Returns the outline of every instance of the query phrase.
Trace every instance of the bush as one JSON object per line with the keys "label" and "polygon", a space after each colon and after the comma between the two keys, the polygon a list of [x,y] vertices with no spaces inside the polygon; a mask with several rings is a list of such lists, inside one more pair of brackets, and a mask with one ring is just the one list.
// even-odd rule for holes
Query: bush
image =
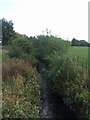
{"label": "bush", "polygon": [[54,56],[49,60],[51,61],[49,72],[49,79],[53,82],[54,88],[57,93],[62,96],[64,102],[71,110],[75,112],[75,113],[78,117],[79,118],[85,118],[89,120],[90,118],[90,101],[89,103],[90,99],[90,94],[88,90],[87,85],[86,83],[88,78],[87,79],[86,74],[87,70],[83,68],[83,69],[79,66],[77,66],[76,62],[71,59],[73,58],[68,58],[64,56],[65,57],[60,58],[56,56]]}
{"label": "bush", "polygon": [[33,40],[33,44],[36,50],[36,58],[39,60],[43,62],[49,62],[48,57],[52,55],[52,54],[56,55],[54,54],[58,54],[62,56],[64,53],[65,55],[65,53],[67,50],[68,45],[69,47],[69,43],[65,41],[60,38],[57,38],[53,36],[48,37],[50,36],[38,36],[37,39]]}
{"label": "bush", "polygon": [[14,40],[13,40],[11,44],[9,45],[8,50],[8,54],[10,57],[11,58],[22,58],[26,60],[31,62],[32,64],[36,64],[37,62],[37,60],[35,58],[35,50],[32,44],[32,43],[29,39],[22,37],[19,38]]}
{"label": "bush", "polygon": [[2,74],[3,72],[2,78],[3,80],[2,85],[3,91],[2,89],[3,94],[2,101],[3,99],[3,103],[2,110],[3,108],[2,114],[3,118],[40,118],[39,108],[40,106],[40,77],[35,68],[33,68],[31,64],[21,59],[16,59],[12,58],[14,59],[7,59],[7,60],[3,62],[3,64],[2,69],[3,67]]}

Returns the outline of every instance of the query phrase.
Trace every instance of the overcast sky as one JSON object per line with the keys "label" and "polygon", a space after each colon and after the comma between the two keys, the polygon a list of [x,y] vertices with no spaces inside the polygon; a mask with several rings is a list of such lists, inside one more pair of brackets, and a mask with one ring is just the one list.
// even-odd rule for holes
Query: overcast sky
{"label": "overcast sky", "polygon": [[0,18],[5,18],[8,20],[12,20],[14,24],[14,28],[16,32],[18,32],[22,34],[27,34],[25,35],[32,36],[42,34],[42,31],[46,29],[47,28],[52,31],[50,32],[54,35],[60,36],[61,38],[70,40],[73,38],[79,39],[80,40],[84,40],[88,41],[88,0],[0,0]]}

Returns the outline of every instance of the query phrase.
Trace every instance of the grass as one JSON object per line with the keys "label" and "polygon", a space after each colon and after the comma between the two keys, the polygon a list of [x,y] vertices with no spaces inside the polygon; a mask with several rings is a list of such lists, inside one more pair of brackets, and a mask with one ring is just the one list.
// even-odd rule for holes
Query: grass
{"label": "grass", "polygon": [[[73,47],[70,47],[68,52],[70,56],[74,56],[72,57],[77,60],[78,63],[82,66],[86,66],[88,63],[88,47],[77,47],[71,46]],[[90,47],[89,48],[90,50]]]}

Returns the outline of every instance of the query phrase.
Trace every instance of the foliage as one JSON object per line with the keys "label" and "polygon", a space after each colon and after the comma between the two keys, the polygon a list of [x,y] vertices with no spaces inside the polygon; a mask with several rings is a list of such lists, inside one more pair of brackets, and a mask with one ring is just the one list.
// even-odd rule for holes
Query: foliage
{"label": "foliage", "polygon": [[40,116],[39,112],[40,102],[40,77],[35,68],[33,68],[31,64],[21,59],[9,59],[3,62],[3,74],[2,76],[3,80],[2,84],[3,92],[3,104],[2,108],[3,110],[2,112],[3,118],[39,118]]}
{"label": "foliage", "polygon": [[69,45],[68,43],[64,41],[59,38],[56,38],[52,36],[39,36],[35,41],[35,43],[34,44],[37,50],[37,58],[41,61],[45,63],[44,59],[45,61],[46,59],[48,63],[48,67],[47,67],[49,79],[51,80],[51,83],[53,83],[53,87],[56,92],[60,95],[62,96],[63,100],[68,107],[79,117],[77,118],[84,118],[89,119],[90,117],[90,102],[89,104],[90,98],[89,96],[90,94],[88,90],[87,81],[89,79],[87,75],[88,73],[87,68],[83,68],[78,64],[77,63],[77,59],[73,59],[73,58],[69,56],[68,55],[68,58],[66,53]]}
{"label": "foliage", "polygon": [[90,46],[90,43],[89,43],[84,40],[80,40],[80,41],[74,38],[73,38],[71,42],[72,42],[72,46]]}
{"label": "foliage", "polygon": [[8,44],[9,41],[11,41],[11,37],[12,37],[14,32],[13,27],[13,22],[11,21],[7,21],[7,20],[3,18],[2,21],[2,45],[4,45]]}
{"label": "foliage", "polygon": [[69,45],[69,43],[65,41],[60,38],[57,38],[53,36],[41,36],[43,35],[39,36],[38,35],[37,40],[36,38],[33,42],[34,47],[35,47],[37,52],[36,53],[36,57],[37,59],[43,61],[44,62],[48,61],[46,62],[49,62],[48,59],[49,56],[53,54],[57,54],[58,52],[59,55],[63,55],[67,50],[67,48]]}
{"label": "foliage", "polygon": [[3,51],[2,52],[2,61],[8,59],[9,57],[7,52]]}
{"label": "foliage", "polygon": [[89,103],[90,99],[89,96],[90,94],[87,87],[88,75],[87,77],[88,72],[87,68],[82,68],[79,63],[77,65],[77,59],[74,59],[68,55],[68,58],[67,55],[68,53],[66,54],[68,46],[70,45],[69,43],[64,41],[59,38],[56,38],[52,36],[38,36],[36,40],[34,42],[34,46],[35,46],[37,50],[37,54],[36,54],[39,61],[46,63],[47,60],[48,66],[49,67],[47,67],[49,79],[51,80],[51,83],[53,83],[53,87],[56,92],[60,95],[62,96],[63,100],[68,107],[73,111],[74,111],[78,118],[85,118],[89,119],[90,117],[90,107]]}
{"label": "foliage", "polygon": [[74,62],[72,58],[65,57],[65,56],[61,58],[56,55],[57,56],[53,56],[50,60],[51,62],[49,70],[49,78],[53,83],[54,86],[53,86],[56,92],[63,97],[63,100],[68,107],[70,107],[71,110],[75,112],[79,119],[80,118],[85,118],[89,119],[90,117],[90,102],[89,104],[90,98],[90,94],[87,87],[87,80],[89,79],[88,76],[86,76],[88,73],[87,69],[83,68],[83,69],[79,66],[77,66],[77,62],[75,60]]}
{"label": "foliage", "polygon": [[9,45],[8,50],[8,54],[10,57],[11,58],[22,58],[29,61],[33,64],[35,64],[37,62],[35,58],[35,50],[33,46],[31,41],[25,37],[23,36],[21,36],[13,40],[11,44]]}
{"label": "foliage", "polygon": [[88,67],[88,61],[89,63],[88,58],[88,51],[90,48],[90,47],[82,47],[78,46],[80,47],[72,46],[68,49],[68,56],[70,56],[74,59],[76,59],[77,64],[82,66],[83,67]]}
{"label": "foliage", "polygon": [[[88,120],[90,119],[90,83],[88,73],[88,69],[83,67],[83,69],[80,64],[79,62],[77,65],[78,59],[73,59],[69,54],[67,58],[68,47],[70,46],[70,42],[62,40],[63,39],[52,36],[48,36],[48,30],[46,36],[42,35],[35,37],[28,38],[26,35],[20,35],[19,33],[13,32],[13,25],[12,21],[8,21],[4,19],[3,20],[3,45],[8,44],[9,44],[8,49],[8,57],[10,57],[10,59],[6,59],[3,63],[3,102],[4,100],[3,107],[3,116],[8,118],[10,117],[14,118],[15,117],[25,117],[23,118],[39,117],[39,111],[38,113],[40,101],[40,76],[32,66],[36,64],[38,65],[42,62],[47,66],[48,80],[49,78],[52,84],[53,82],[53,88],[58,94],[62,96],[63,100],[68,107],[73,111],[75,112],[78,117],[83,118],[85,117]],[[74,38],[72,41],[72,45],[75,46],[86,46],[87,42],[83,40],[79,41]],[[73,51],[70,47],[69,51],[70,49],[71,55]],[[77,49],[77,54],[79,54],[79,52]]]}

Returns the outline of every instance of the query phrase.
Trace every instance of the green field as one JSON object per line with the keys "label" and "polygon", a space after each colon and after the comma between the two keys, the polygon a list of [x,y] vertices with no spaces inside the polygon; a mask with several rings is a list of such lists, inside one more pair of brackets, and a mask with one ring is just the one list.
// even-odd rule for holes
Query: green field
{"label": "green field", "polygon": [[80,65],[85,66],[88,64],[88,52],[89,54],[88,49],[89,51],[90,47],[89,48],[87,47],[75,47],[73,46],[69,48],[69,52],[68,50],[70,56],[74,56],[72,57],[75,58]]}

